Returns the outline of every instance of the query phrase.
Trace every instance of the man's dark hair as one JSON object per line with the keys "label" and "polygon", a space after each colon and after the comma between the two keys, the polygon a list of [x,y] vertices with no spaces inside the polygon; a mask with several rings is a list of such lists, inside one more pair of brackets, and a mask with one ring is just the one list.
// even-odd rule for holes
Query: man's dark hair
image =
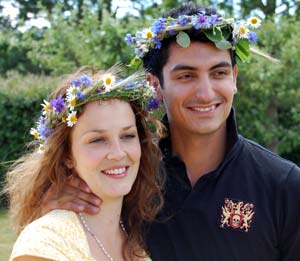
{"label": "man's dark hair", "polygon": [[[163,87],[163,75],[162,70],[164,66],[167,62],[169,57],[169,48],[170,44],[176,40],[176,36],[166,38],[161,41],[162,45],[160,49],[151,49],[143,58],[143,65],[145,70],[158,77],[161,87]],[[215,9],[211,7],[202,7],[191,2],[183,5],[179,7],[171,9],[170,11],[164,13],[162,17],[164,18],[168,17],[177,18],[182,15],[196,15],[203,11],[207,15],[212,15],[217,13]],[[211,42],[205,35],[201,30],[197,30],[193,28],[185,31],[189,36],[191,41],[207,42]],[[235,56],[236,56],[235,51],[229,49],[232,65],[233,67],[236,63]]]}

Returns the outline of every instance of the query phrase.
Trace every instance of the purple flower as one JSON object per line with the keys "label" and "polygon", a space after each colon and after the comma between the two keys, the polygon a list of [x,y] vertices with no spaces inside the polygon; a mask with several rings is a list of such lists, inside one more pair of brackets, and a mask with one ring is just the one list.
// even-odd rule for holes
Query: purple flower
{"label": "purple flower", "polygon": [[57,98],[50,101],[51,108],[52,106],[55,110],[56,111],[59,113],[65,109],[66,107],[63,99],[62,96],[58,96]]}
{"label": "purple flower", "polygon": [[127,43],[129,45],[133,44],[133,39],[131,34],[129,33],[127,33],[125,37],[125,40]]}
{"label": "purple flower", "polygon": [[257,42],[258,38],[257,34],[255,33],[257,32],[251,32],[253,31],[249,32],[248,37],[248,39],[250,43],[254,43]]}
{"label": "purple flower", "polygon": [[212,26],[216,25],[219,19],[218,15],[214,14],[216,15],[211,15],[210,19],[210,23]]}
{"label": "purple flower", "polygon": [[157,109],[159,106],[159,101],[155,98],[151,98],[148,104],[147,109],[149,111],[154,110],[152,109]]}
{"label": "purple flower", "polygon": [[195,29],[197,30],[201,28],[210,28],[211,26],[210,22],[207,16],[200,14],[199,15],[192,18],[192,23]]}
{"label": "purple flower", "polygon": [[156,20],[152,25],[151,31],[155,34],[164,33],[165,31],[166,26],[164,20],[160,18],[161,19]]}
{"label": "purple flower", "polygon": [[39,125],[45,124],[46,120],[46,118],[42,116],[40,116],[39,121]]}

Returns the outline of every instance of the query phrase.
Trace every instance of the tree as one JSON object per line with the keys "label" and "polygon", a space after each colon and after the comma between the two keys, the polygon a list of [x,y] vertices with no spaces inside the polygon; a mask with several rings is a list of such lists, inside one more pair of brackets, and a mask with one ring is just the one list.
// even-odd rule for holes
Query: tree
{"label": "tree", "polygon": [[300,21],[293,17],[287,18],[283,16],[276,23],[271,19],[264,24],[260,31],[260,37],[259,46],[275,57],[280,58],[280,63],[274,63],[262,58],[256,58],[252,59],[251,64],[241,64],[239,80],[238,84],[239,94],[236,99],[236,106],[239,113],[238,118],[239,126],[242,134],[259,142],[275,152],[288,157],[296,162],[300,162],[300,155],[299,151],[300,145],[299,133],[300,125],[300,91],[299,87],[300,77],[298,70],[300,67],[300,42],[299,44],[300,33],[298,29],[300,25]]}

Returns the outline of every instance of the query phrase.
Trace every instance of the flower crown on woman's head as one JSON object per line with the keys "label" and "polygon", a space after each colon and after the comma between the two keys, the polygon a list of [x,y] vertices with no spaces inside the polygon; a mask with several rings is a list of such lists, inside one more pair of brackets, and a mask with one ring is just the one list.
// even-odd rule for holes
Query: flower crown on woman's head
{"label": "flower crown on woman's head", "polygon": [[249,18],[246,22],[242,21],[235,22],[233,18],[224,18],[216,14],[206,15],[205,12],[201,12],[196,15],[183,15],[176,18],[169,17],[167,18],[160,18],[155,21],[150,28],[139,31],[133,37],[129,32],[125,37],[125,39],[129,45],[134,45],[135,49],[135,57],[132,62],[132,64],[139,62],[152,49],[160,49],[162,44],[162,40],[176,35],[176,42],[181,46],[185,48],[190,45],[190,37],[185,31],[190,29],[201,30],[209,40],[213,42],[217,48],[224,49],[231,49],[235,50],[238,58],[243,62],[249,61],[250,55],[250,44],[257,42],[257,35],[255,31],[261,24],[261,20],[256,17]]}
{"label": "flower crown on woman's head", "polygon": [[36,127],[31,129],[30,132],[40,143],[39,151],[42,152],[44,149],[44,143],[52,133],[56,127],[62,124],[66,124],[70,127],[74,126],[77,122],[77,113],[82,111],[82,106],[87,103],[92,101],[99,100],[119,99],[127,101],[135,101],[142,107],[149,110],[155,109],[158,107],[158,103],[155,97],[155,90],[145,79],[144,72],[138,72],[124,79],[118,79],[118,75],[123,71],[121,64],[117,64],[97,79],[94,82],[91,77],[85,74],[70,81],[70,84],[63,96],[59,95],[49,101],[44,100],[42,112]]}

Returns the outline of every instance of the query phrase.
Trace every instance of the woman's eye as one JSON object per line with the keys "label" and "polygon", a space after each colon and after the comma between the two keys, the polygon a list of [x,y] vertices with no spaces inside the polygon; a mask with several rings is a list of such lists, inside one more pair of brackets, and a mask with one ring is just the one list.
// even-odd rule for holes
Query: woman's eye
{"label": "woman's eye", "polygon": [[103,138],[94,138],[90,140],[89,143],[94,143],[103,142],[106,140]]}
{"label": "woman's eye", "polygon": [[132,139],[136,137],[136,134],[126,134],[121,137],[124,139]]}

